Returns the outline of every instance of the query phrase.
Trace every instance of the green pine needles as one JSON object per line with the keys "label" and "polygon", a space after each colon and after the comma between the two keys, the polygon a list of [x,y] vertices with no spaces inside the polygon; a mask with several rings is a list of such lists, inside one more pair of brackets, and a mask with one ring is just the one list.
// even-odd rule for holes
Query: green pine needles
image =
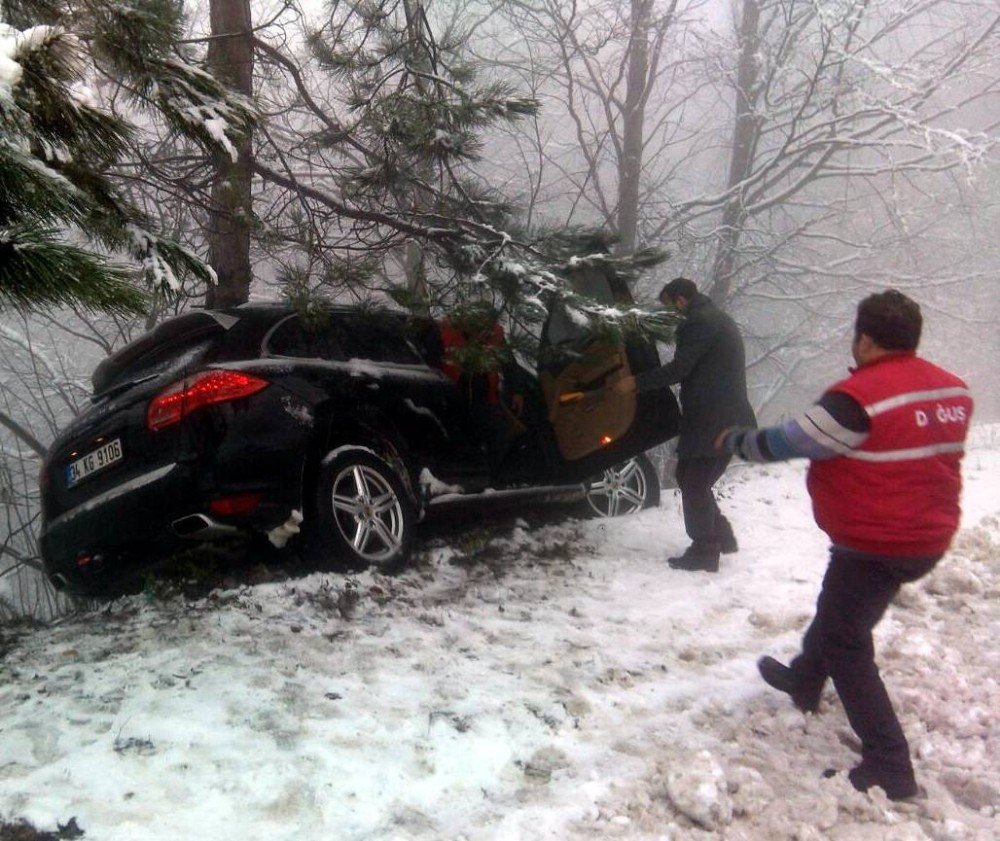
{"label": "green pine needles", "polygon": [[137,0],[113,4],[99,0],[61,3],[7,0],[0,9],[0,306],[29,308],[65,305],[123,313],[143,313],[149,290],[165,295],[179,291],[187,278],[210,280],[212,271],[188,250],[158,234],[152,221],[126,198],[111,173],[132,152],[138,132],[135,123],[100,106],[93,90],[101,83],[111,83],[130,106],[133,117],[144,113],[194,141],[209,153],[235,155],[234,142],[253,120],[251,104],[230,94],[177,46],[184,24],[181,5],[171,0]]}
{"label": "green pine needles", "polygon": [[[397,230],[388,236],[407,253],[405,277],[389,292],[396,302],[416,312],[473,322],[481,311],[489,311],[513,329],[507,334],[512,338],[545,318],[552,298],[558,298],[598,332],[648,329],[654,318],[636,308],[618,306],[628,300],[627,292],[614,301],[598,302],[579,292],[581,273],[607,272],[623,285],[666,255],[648,251],[620,258],[612,255],[610,244],[597,235],[560,234],[524,230],[518,222],[518,206],[478,174],[476,165],[484,154],[484,138],[500,126],[534,116],[541,105],[504,80],[483,79],[464,46],[468,37],[453,20],[449,26],[434,20],[422,0],[332,4],[329,22],[307,39],[313,59],[340,85],[350,119],[337,123],[338,133],[321,125],[314,141],[317,155],[310,169],[320,171],[319,161],[335,161],[335,147],[349,137],[351,155],[336,168],[340,196],[355,217]],[[484,353],[483,364],[491,363],[487,349],[471,348],[470,353]]]}

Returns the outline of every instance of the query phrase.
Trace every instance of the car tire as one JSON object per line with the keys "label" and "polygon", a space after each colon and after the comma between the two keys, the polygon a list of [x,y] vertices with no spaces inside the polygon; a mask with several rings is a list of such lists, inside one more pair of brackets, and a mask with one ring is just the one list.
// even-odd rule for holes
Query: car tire
{"label": "car tire", "polygon": [[621,516],[658,506],[660,499],[659,477],[653,464],[645,454],[641,454],[606,470],[600,475],[584,483],[583,488],[585,496],[584,511],[589,517],[608,517]]}
{"label": "car tire", "polygon": [[387,462],[369,450],[361,448],[336,450],[322,462],[316,493],[316,515],[309,537],[310,554],[318,560],[338,559],[351,568],[375,567],[384,572],[397,572],[406,564],[411,550],[416,523],[415,509],[399,475]]}

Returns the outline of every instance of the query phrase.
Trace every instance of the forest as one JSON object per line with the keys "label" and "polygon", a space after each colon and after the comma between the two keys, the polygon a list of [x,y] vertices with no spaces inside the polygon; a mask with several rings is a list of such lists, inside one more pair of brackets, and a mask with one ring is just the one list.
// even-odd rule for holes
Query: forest
{"label": "forest", "polygon": [[[48,617],[69,609],[38,573],[39,464],[57,431],[90,400],[90,373],[103,358],[173,314],[269,299],[379,303],[437,316],[472,311],[485,301],[500,310],[512,340],[529,350],[544,296],[563,296],[596,328],[656,320],[656,291],[671,276],[688,276],[737,320],[746,339],[752,402],[759,417],[772,420],[809,399],[845,368],[853,308],[870,291],[896,287],[919,301],[926,317],[925,353],[960,374],[976,393],[978,422],[1000,417],[994,361],[1000,353],[998,284],[1000,8],[996,0],[365,0],[322,2],[235,0],[1,0],[0,19],[0,617]],[[573,295],[562,280],[566,263],[589,258],[615,266],[647,312],[613,311]]]}

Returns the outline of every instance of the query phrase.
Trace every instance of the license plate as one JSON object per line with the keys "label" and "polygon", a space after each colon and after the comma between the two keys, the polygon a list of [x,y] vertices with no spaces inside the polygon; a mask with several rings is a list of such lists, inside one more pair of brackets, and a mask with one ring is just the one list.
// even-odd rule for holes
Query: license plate
{"label": "license plate", "polygon": [[87,477],[124,459],[120,439],[115,439],[72,462],[65,468],[66,484],[71,488]]}

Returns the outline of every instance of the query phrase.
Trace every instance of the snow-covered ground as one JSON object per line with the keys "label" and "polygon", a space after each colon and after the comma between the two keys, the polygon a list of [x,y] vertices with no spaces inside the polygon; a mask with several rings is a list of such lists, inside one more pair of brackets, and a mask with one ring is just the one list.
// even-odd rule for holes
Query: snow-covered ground
{"label": "snow-covered ground", "polygon": [[399,577],[323,575],[220,592],[198,601],[129,599],[18,640],[0,663],[0,819],[52,830],[71,819],[95,841],[301,839],[403,841],[407,839],[833,839],[837,840],[1000,839],[1000,434],[984,429],[965,463],[964,523],[953,550],[930,577],[906,590],[878,629],[879,662],[911,743],[925,800],[899,805],[852,790],[843,772],[856,762],[857,744],[831,688],[818,716],[804,716],[758,679],[754,663],[761,653],[790,657],[810,617],[825,563],[826,542],[811,521],[801,465],[733,466],[720,488],[742,546],[717,575],[672,571],[663,559],[686,545],[675,491],[665,491],[662,507],[630,518],[476,530],[425,546],[415,569]]}

